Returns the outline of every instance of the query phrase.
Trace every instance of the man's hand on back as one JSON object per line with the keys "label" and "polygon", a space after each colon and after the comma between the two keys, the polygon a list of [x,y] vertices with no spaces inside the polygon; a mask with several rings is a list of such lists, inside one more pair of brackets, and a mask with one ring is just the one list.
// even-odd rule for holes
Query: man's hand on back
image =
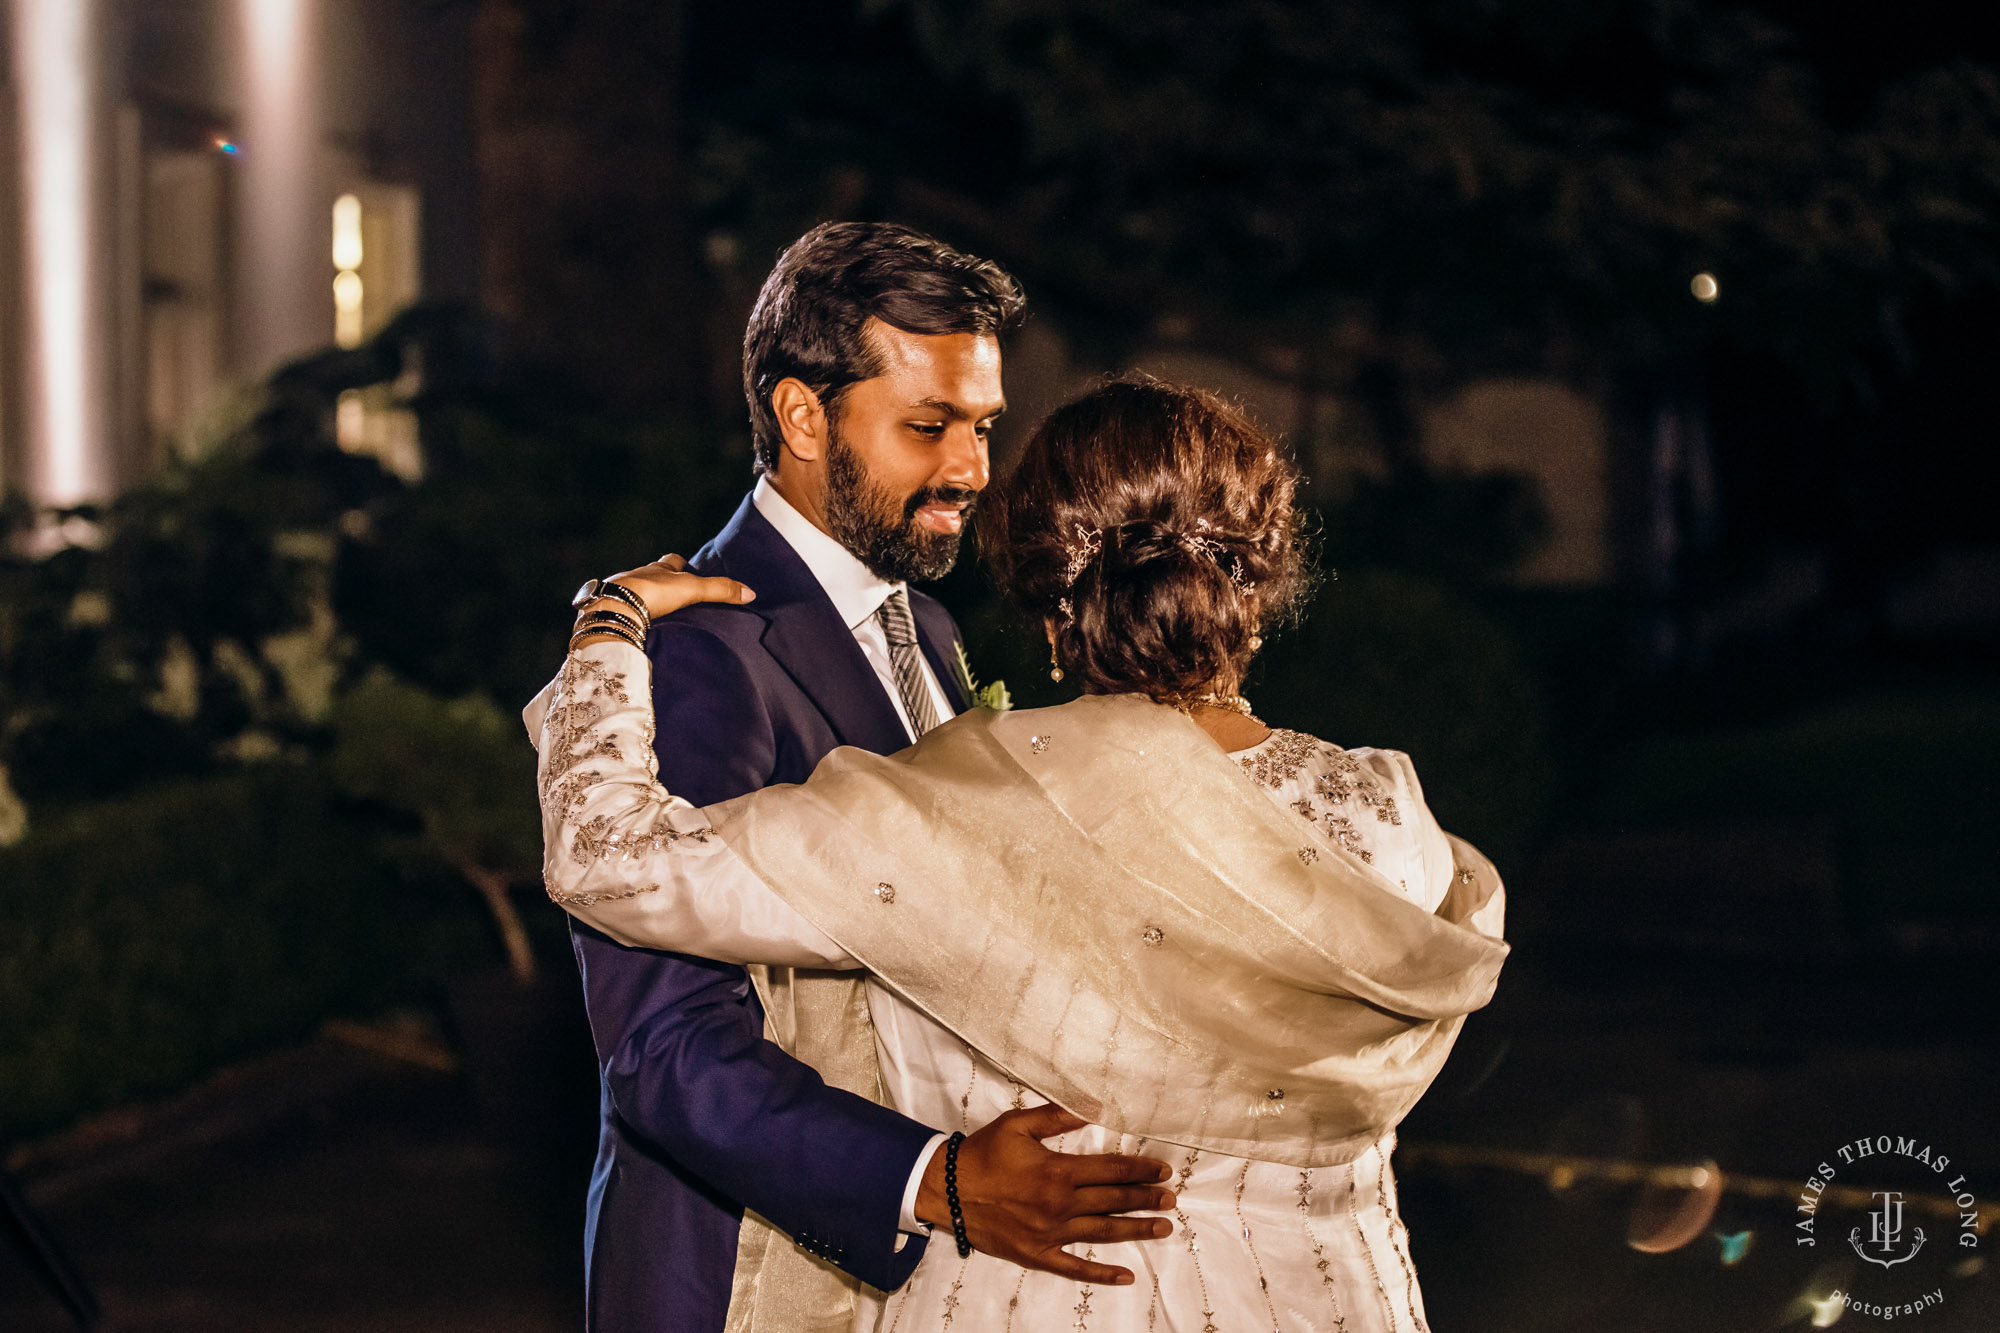
{"label": "man's hand on back", "polygon": [[[1102,1244],[1163,1238],[1174,1229],[1167,1218],[1116,1215],[1173,1208],[1176,1196],[1159,1185],[1171,1177],[1171,1166],[1157,1159],[1114,1154],[1087,1156],[1056,1153],[1041,1142],[1090,1123],[1053,1104],[1007,1112],[964,1140],[957,1158],[958,1193],[970,1243],[977,1249],[1026,1267],[1098,1284],[1125,1285],[1135,1281],[1130,1270],[1087,1261],[1062,1249],[1070,1244]],[[953,1244],[944,1173],[946,1151],[939,1149],[930,1160],[917,1196],[916,1217],[936,1228],[933,1243]]]}

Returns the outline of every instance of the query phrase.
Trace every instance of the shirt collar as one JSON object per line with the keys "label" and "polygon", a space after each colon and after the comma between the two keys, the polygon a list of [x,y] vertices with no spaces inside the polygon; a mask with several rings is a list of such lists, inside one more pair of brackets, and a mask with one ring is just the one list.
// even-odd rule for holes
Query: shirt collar
{"label": "shirt collar", "polygon": [[760,475],[753,490],[752,501],[756,508],[802,559],[831,601],[844,623],[852,630],[873,617],[892,592],[906,588],[904,583],[884,581],[829,534],[818,528]]}

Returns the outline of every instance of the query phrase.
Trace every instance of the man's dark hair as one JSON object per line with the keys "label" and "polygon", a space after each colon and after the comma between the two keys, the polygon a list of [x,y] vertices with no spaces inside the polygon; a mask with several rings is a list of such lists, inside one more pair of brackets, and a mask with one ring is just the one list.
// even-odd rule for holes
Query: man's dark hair
{"label": "man's dark hair", "polygon": [[813,390],[831,415],[847,387],[881,373],[878,354],[863,329],[871,316],[908,333],[927,335],[966,333],[1000,336],[1018,324],[1025,303],[1017,282],[997,264],[962,253],[923,233],[893,223],[837,222],[818,225],[786,249],[765,282],[750,315],[744,341],[743,372],[758,472],[775,467],[781,447],[781,434],[769,400],[774,386],[787,377],[797,378]]}

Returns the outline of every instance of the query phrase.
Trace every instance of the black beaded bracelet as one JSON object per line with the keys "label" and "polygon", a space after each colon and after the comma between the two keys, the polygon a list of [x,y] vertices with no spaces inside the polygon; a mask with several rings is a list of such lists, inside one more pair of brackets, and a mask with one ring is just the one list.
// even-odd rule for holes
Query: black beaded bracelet
{"label": "black beaded bracelet", "polygon": [[643,634],[650,628],[651,616],[642,598],[630,588],[611,580],[605,580],[600,585],[599,596],[616,598],[631,608],[641,620]]}
{"label": "black beaded bracelet", "polygon": [[582,613],[576,618],[574,632],[580,632],[587,627],[616,624],[643,640],[647,629],[638,620],[620,611],[601,609]]}
{"label": "black beaded bracelet", "polygon": [[961,1259],[969,1257],[973,1250],[968,1236],[957,1185],[957,1164],[958,1152],[966,1137],[963,1132],[954,1132],[945,1145],[945,1190],[956,1246]]}
{"label": "black beaded bracelet", "polygon": [[623,626],[607,622],[595,624],[581,625],[573,631],[569,644],[570,650],[576,648],[580,639],[594,635],[604,635],[624,643],[640,651],[644,651],[643,642],[635,631]]}

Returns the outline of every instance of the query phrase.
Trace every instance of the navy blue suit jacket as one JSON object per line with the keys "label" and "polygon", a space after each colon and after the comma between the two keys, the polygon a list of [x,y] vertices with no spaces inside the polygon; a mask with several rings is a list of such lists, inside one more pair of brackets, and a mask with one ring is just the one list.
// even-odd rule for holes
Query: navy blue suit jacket
{"label": "navy blue suit jacket", "polygon": [[[817,1074],[762,1038],[763,1012],[743,968],[689,956],[623,947],[575,922],[572,932],[602,1077],[600,1140],[586,1212],[587,1319],[591,1333],[703,1333],[724,1328],[742,1209],[755,1210],[803,1246],[876,1287],[892,1289],[908,1278],[927,1242],[912,1237],[896,1251],[902,1196],[915,1160],[935,1131],[863,1098],[826,1086]],[[807,566],[746,498],[723,531],[690,562],[699,573],[737,578],[759,594],[749,606],[697,605],[662,621],[650,635],[661,778],[670,791],[703,806],[777,783],[802,783],[826,752],[843,743],[891,754],[910,741],[883,685]],[[965,706],[949,657],[958,635],[947,611],[914,590],[910,599],[923,649],[946,692]]]}

